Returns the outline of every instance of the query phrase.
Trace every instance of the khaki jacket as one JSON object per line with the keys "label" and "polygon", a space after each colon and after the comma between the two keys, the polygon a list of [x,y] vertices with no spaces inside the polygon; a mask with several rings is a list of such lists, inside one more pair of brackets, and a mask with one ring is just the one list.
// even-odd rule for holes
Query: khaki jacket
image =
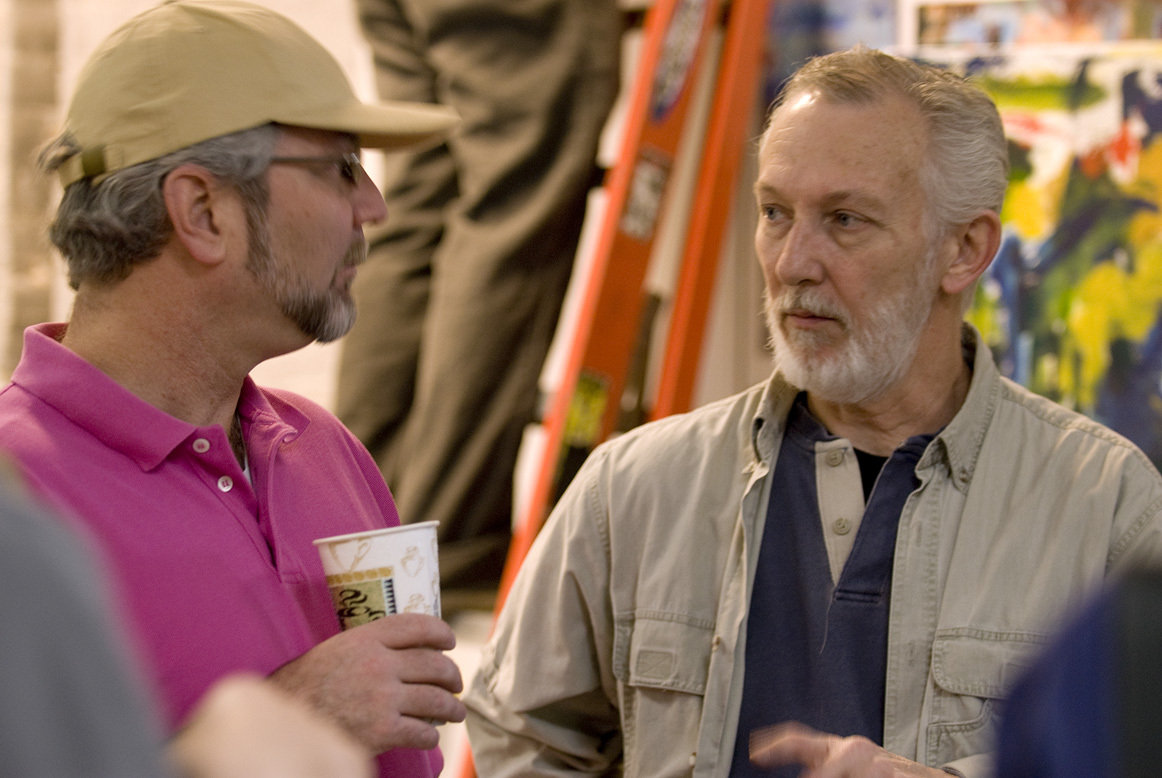
{"label": "khaki jacket", "polygon": [[[561,499],[525,562],[466,696],[469,736],[481,778],[536,775],[725,776],[729,771],[742,688],[747,608],[768,500],[769,472],[777,457],[785,417],[797,391],[778,379],[696,411],[646,425],[596,449]],[[929,765],[954,767],[969,776],[987,776],[998,701],[1062,615],[1112,570],[1140,557],[1162,558],[1162,478],[1142,452],[1122,437],[1003,378],[976,332],[965,326],[965,347],[975,364],[969,395],[954,420],[932,441],[916,468],[921,485],[908,499],[900,517],[894,564],[885,693],[885,748]]]}

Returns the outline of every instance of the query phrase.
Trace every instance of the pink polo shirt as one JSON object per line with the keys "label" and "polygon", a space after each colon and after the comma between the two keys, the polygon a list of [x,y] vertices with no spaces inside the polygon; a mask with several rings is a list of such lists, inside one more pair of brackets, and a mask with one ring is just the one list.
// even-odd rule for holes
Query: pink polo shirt
{"label": "pink polo shirt", "polygon": [[[101,546],[140,656],[144,657],[170,726],[177,726],[214,679],[236,670],[268,673],[339,631],[313,539],[400,523],[395,506],[377,467],[362,445],[325,409],[297,395],[244,382],[239,408],[253,486],[246,478],[220,426],[199,427],[183,422],[144,402],[57,342],[63,324],[46,324],[26,329],[23,355],[9,385],[0,391],[0,448],[15,457],[31,487],[67,515],[77,517]],[[380,756],[381,775],[412,778],[439,774],[443,762],[438,750],[421,752],[398,749]]]}

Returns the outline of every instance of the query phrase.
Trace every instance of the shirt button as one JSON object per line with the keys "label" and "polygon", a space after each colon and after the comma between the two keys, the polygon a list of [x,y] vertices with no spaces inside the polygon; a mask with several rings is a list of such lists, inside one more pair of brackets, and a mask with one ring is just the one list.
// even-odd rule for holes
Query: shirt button
{"label": "shirt button", "polygon": [[210,444],[208,440],[204,438],[197,438],[192,445],[194,451],[199,454],[206,453],[210,448]]}
{"label": "shirt button", "polygon": [[832,526],[835,533],[840,535],[844,535],[851,531],[851,527],[850,522],[845,518],[839,518],[834,521]]}
{"label": "shirt button", "polygon": [[836,467],[843,463],[844,457],[844,451],[840,449],[834,449],[826,452],[825,460],[828,465],[832,467]]}
{"label": "shirt button", "polygon": [[696,766],[697,758],[697,753],[695,752],[690,755],[689,760],[689,766],[692,768]]}
{"label": "shirt button", "polygon": [[218,480],[217,485],[221,492],[229,492],[233,486],[233,481],[231,477],[223,475]]}

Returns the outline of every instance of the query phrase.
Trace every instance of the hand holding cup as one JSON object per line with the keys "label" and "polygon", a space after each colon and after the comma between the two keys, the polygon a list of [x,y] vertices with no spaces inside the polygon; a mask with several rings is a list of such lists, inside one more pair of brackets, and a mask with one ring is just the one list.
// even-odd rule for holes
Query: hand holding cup
{"label": "hand holding cup", "polygon": [[467,713],[457,695],[464,689],[458,667],[443,653],[453,648],[456,640],[450,627],[435,616],[415,613],[393,614],[351,628],[332,637],[272,673],[269,679],[342,725],[351,734],[376,753],[399,747],[429,749],[438,745],[439,735],[433,722],[462,721]]}

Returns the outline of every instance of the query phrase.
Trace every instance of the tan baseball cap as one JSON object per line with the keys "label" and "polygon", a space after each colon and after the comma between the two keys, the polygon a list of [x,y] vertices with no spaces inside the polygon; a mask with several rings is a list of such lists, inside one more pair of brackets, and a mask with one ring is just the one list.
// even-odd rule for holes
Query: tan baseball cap
{"label": "tan baseball cap", "polygon": [[435,139],[447,133],[459,121],[453,109],[435,104],[395,102],[366,103],[358,99],[338,62],[323,46],[294,22],[267,8],[239,0],[175,0],[148,10],[128,21],[105,40],[82,68],[64,124],[82,148],[58,169],[63,187],[85,177],[96,177],[164,155],[211,138],[273,122],[302,127],[353,133],[365,147],[391,149]]}

